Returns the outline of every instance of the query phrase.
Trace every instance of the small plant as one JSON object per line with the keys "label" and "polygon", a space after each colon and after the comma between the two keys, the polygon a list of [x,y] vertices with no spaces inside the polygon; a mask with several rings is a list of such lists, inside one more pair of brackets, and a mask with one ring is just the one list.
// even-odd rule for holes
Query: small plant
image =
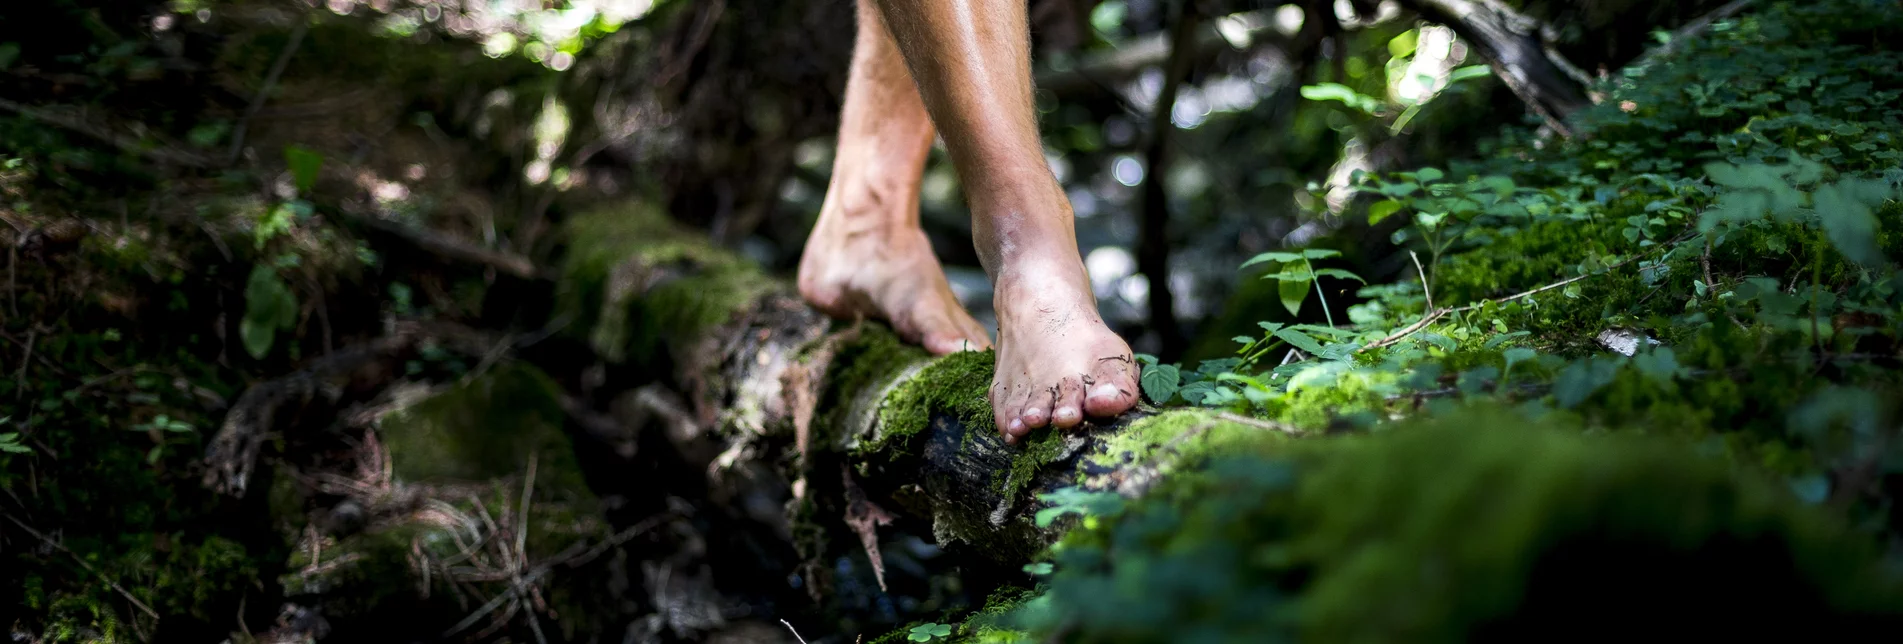
{"label": "small plant", "polygon": [[[19,433],[15,432],[0,433],[0,452],[13,453],[30,453],[32,449],[19,442]],[[4,416],[0,416],[0,425],[10,421],[10,417]]]}
{"label": "small plant", "polygon": [[1264,262],[1277,262],[1282,266],[1280,271],[1264,275],[1262,279],[1272,279],[1281,282],[1279,290],[1281,302],[1292,315],[1298,314],[1309,290],[1314,290],[1320,300],[1328,323],[1332,329],[1335,325],[1324,294],[1317,280],[1321,276],[1349,279],[1366,284],[1365,280],[1354,273],[1341,269],[1329,268],[1317,269],[1312,266],[1311,260],[1340,256],[1339,251],[1324,249],[1305,249],[1299,252],[1271,252],[1259,254],[1242,264],[1240,269]]}
{"label": "small plant", "polygon": [[190,424],[172,418],[162,414],[153,418],[150,422],[138,424],[130,428],[135,431],[160,431],[182,433],[192,432],[195,428]]}
{"label": "small plant", "polygon": [[951,625],[932,623],[916,625],[909,630],[908,640],[916,642],[928,642],[947,638],[951,635],[952,629]]}

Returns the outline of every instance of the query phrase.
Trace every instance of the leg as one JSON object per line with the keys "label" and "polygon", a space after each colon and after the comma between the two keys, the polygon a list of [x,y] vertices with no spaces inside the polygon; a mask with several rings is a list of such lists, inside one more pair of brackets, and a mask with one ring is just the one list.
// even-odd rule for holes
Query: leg
{"label": "leg", "polygon": [[819,217],[802,256],[798,279],[800,291],[809,302],[837,318],[869,317],[887,319],[902,336],[938,354],[989,347],[988,333],[957,302],[918,222],[920,178],[934,137],[933,127],[903,61],[872,0],[859,1],[859,29],[850,70],[833,174]]}
{"label": "leg", "polygon": [[1114,416],[1136,405],[1136,368],[1127,344],[1103,325],[1077,247],[1071,207],[1047,165],[1036,125],[1029,64],[1029,44],[1025,0],[878,0],[919,87],[927,110],[943,135],[973,212],[976,246],[994,286],[999,325],[997,371],[990,395],[999,427],[1012,442],[1046,423],[1067,429],[1081,422],[1084,415]]}

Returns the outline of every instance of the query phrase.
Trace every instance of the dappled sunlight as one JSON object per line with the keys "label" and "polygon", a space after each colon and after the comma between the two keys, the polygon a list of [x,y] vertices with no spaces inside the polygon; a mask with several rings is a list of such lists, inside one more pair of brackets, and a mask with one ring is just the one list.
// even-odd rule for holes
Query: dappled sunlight
{"label": "dappled sunlight", "polygon": [[[618,29],[622,24],[642,18],[654,8],[655,0],[566,0],[556,7],[542,0],[298,0],[312,7],[341,15],[364,13],[377,16],[379,28],[390,36],[408,37],[425,28],[437,30],[450,36],[481,42],[484,52],[494,58],[517,53],[557,71],[569,69],[589,41]],[[181,12],[192,10],[201,0],[188,0],[177,3]]]}

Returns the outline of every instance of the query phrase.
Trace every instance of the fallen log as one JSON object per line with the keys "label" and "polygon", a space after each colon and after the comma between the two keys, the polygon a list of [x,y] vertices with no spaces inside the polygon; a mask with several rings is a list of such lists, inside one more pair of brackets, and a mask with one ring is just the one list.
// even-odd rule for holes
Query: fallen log
{"label": "fallen log", "polygon": [[[586,334],[599,356],[647,368],[671,364],[669,379],[700,426],[674,435],[683,454],[715,454],[707,468],[714,479],[746,462],[771,464],[788,481],[790,516],[837,530],[850,520],[867,531],[869,512],[925,523],[942,546],[967,547],[1010,566],[1028,562],[1060,535],[1059,525],[1036,525],[1041,493],[1074,485],[1136,494],[1170,464],[1169,454],[1208,443],[1211,437],[1266,431],[1262,422],[1209,412],[1141,409],[1109,422],[1087,422],[1075,430],[1035,432],[1021,447],[1005,445],[996,432],[986,397],[994,358],[988,351],[934,358],[902,342],[882,325],[833,323],[802,304],[789,284],[766,277],[747,263],[670,224],[658,212],[631,205],[580,216],[569,222],[569,256],[559,275],[564,314],[578,318],[572,332]],[[854,509],[847,499],[859,493],[873,508]]]}

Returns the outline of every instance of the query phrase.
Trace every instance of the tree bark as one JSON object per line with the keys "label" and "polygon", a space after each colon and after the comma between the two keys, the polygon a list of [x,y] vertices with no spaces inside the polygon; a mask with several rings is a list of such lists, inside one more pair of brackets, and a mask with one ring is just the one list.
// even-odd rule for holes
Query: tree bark
{"label": "tree bark", "polygon": [[1592,104],[1583,87],[1569,72],[1570,64],[1559,60],[1545,41],[1539,21],[1520,14],[1496,0],[1404,0],[1404,4],[1426,19],[1452,28],[1459,37],[1469,42],[1494,70],[1498,77],[1555,131],[1570,137],[1573,131],[1566,121],[1570,115]]}

